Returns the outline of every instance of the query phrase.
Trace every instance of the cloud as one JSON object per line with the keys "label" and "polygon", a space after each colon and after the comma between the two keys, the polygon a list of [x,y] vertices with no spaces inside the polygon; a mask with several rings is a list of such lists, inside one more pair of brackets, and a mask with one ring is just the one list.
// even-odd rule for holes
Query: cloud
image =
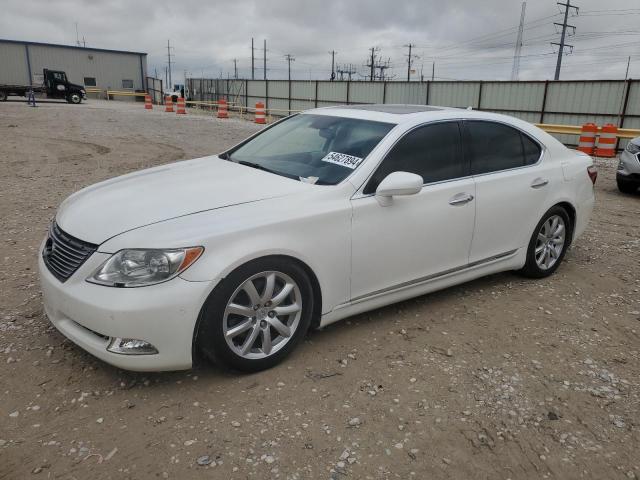
{"label": "cloud", "polygon": [[[180,2],[162,0],[112,1],[85,0],[33,1],[4,0],[0,28],[4,38],[72,44],[76,41],[76,21],[80,38],[85,37],[88,46],[148,52],[149,71],[162,73],[166,64],[166,42],[170,38],[175,62],[175,78],[180,78],[185,70],[192,76],[233,76],[233,58],[237,59],[240,77],[250,76],[250,38],[255,38],[256,78],[262,78],[262,41],[267,38],[268,78],[287,78],[285,53],[293,54],[292,78],[329,78],[331,62],[329,50],[337,50],[336,61],[340,64],[353,64],[361,75],[368,73],[364,65],[370,47],[376,46],[381,59],[389,59],[392,66],[389,73],[399,80],[406,77],[407,43],[416,44],[414,68],[430,78],[432,62],[436,64],[436,77],[458,79],[509,79],[521,2],[512,0],[406,0],[384,1],[358,0],[218,0],[214,2],[187,0]],[[575,46],[573,55],[565,56],[562,78],[623,78],[628,55],[632,55],[632,75],[640,75],[640,28],[640,7],[635,0],[609,0],[606,5],[608,15],[600,17],[597,11],[606,9],[598,0],[575,0],[585,14],[570,20],[577,26],[577,35],[567,40]],[[521,65],[521,79],[546,79],[552,77],[555,65],[554,47],[549,42],[559,40],[553,22],[562,19],[553,0],[528,0]]]}

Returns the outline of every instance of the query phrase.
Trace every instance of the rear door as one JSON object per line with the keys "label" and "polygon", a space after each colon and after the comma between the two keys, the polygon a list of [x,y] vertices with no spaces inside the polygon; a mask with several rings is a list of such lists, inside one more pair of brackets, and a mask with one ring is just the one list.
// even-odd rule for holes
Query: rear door
{"label": "rear door", "polygon": [[[352,226],[352,300],[411,284],[418,281],[466,266],[473,233],[475,210],[475,185],[469,174],[469,165],[462,153],[459,122],[453,121],[423,125],[405,134],[390,151],[366,185],[362,194],[352,199],[353,215]],[[376,187],[388,174],[403,171],[421,175],[425,183],[421,191],[414,195],[394,197],[391,206],[381,206],[375,196]]]}
{"label": "rear door", "polygon": [[541,145],[523,132],[507,124],[489,121],[464,120],[464,143],[466,154],[471,163],[471,170],[476,186],[476,225],[469,259],[470,263],[485,261],[497,256],[505,255],[528,244],[532,230],[540,219],[550,187],[555,180],[549,166],[542,161],[543,150]]}

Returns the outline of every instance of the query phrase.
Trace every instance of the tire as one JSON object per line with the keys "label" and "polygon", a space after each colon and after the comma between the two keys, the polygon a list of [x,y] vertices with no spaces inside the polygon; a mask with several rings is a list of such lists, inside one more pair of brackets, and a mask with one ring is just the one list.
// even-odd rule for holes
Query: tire
{"label": "tire", "polygon": [[82,101],[82,96],[78,93],[71,93],[67,98],[67,102],[73,104],[80,104]]}
{"label": "tire", "polygon": [[624,181],[626,180],[617,179],[617,185],[620,192],[623,193],[628,194],[632,194],[636,192],[638,188],[638,184],[634,182]]}
{"label": "tire", "polygon": [[[545,213],[534,229],[528,246],[525,266],[518,273],[530,278],[543,278],[552,275],[557,269],[561,263],[571,242],[573,227],[570,218],[565,209],[559,206],[554,206]],[[560,232],[562,237],[562,242],[560,245]],[[558,230],[562,226],[562,232]]]}
{"label": "tire", "polygon": [[[196,347],[211,361],[244,372],[255,372],[270,368],[282,361],[304,338],[311,322],[314,298],[312,285],[303,268],[290,258],[275,256],[254,260],[240,267],[227,276],[212,292],[202,308],[195,338]],[[254,285],[253,302],[245,287],[251,289],[248,282]],[[267,291],[271,276],[273,286],[271,296]],[[283,313],[277,314],[276,309]]]}
{"label": "tire", "polygon": [[6,91],[0,91],[0,101],[6,101],[8,96]]}

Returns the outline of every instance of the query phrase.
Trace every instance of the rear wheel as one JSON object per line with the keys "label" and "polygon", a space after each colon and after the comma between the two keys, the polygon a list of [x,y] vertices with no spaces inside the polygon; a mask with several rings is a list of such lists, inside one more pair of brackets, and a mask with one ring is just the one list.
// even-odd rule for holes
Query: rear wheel
{"label": "rear wheel", "polygon": [[617,179],[617,184],[618,188],[621,193],[630,194],[634,193],[637,191],[638,187],[638,183],[632,182],[627,181],[622,179]]}
{"label": "rear wheel", "polygon": [[562,261],[571,240],[573,227],[565,209],[559,206],[555,206],[546,212],[534,230],[528,246],[526,263],[520,273],[530,278],[542,278],[553,274]]}
{"label": "rear wheel", "polygon": [[311,282],[302,268],[294,261],[280,257],[269,257],[250,262],[231,273],[212,293],[203,308],[196,338],[197,345],[209,359],[235,369],[250,372],[270,368],[284,359],[304,337],[309,326],[313,310],[313,296]]}

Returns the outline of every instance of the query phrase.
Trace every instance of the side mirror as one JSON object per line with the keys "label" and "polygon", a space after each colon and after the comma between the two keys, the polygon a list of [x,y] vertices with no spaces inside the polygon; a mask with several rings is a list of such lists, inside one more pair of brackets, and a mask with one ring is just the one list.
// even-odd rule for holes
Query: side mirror
{"label": "side mirror", "polygon": [[392,196],[398,196],[413,195],[419,193],[422,189],[424,182],[423,178],[419,175],[407,172],[399,171],[390,174],[381,181],[376,190],[376,198],[381,206],[388,206],[392,204]]}

